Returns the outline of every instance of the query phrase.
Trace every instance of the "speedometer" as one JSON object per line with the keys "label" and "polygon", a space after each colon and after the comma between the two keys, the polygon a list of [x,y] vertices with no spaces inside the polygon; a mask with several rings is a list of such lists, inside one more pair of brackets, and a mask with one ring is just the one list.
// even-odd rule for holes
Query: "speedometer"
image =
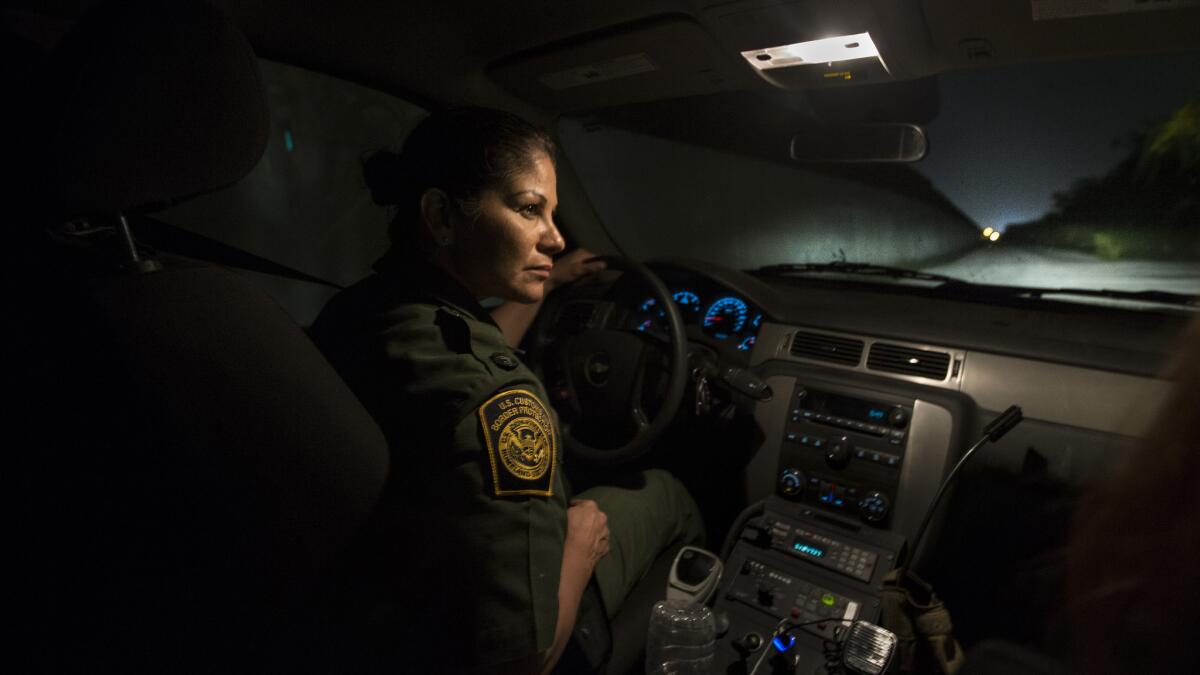
{"label": "speedometer", "polygon": [[748,311],[746,303],[738,297],[726,296],[718,299],[711,304],[706,312],[703,321],[703,328],[706,333],[720,340],[726,339],[742,330],[746,322]]}

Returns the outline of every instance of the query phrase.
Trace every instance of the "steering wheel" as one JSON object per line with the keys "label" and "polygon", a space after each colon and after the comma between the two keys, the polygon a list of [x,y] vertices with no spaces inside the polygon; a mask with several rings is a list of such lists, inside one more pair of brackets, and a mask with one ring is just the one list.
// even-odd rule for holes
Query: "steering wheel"
{"label": "steering wheel", "polygon": [[581,416],[593,424],[618,425],[627,420],[632,422],[633,436],[628,442],[618,448],[601,448],[590,445],[576,436],[569,426],[563,429],[564,447],[569,454],[594,464],[613,465],[629,462],[645,454],[671,423],[683,399],[687,373],[687,343],[683,320],[666,285],[646,265],[622,256],[600,256],[608,268],[630,274],[650,290],[659,307],[663,308],[669,330],[667,350],[666,385],[657,413],[652,421],[648,419],[642,406],[648,360],[661,358],[662,347],[651,342],[646,336],[629,331],[606,328],[589,329],[568,339],[565,346],[564,368],[568,385]]}

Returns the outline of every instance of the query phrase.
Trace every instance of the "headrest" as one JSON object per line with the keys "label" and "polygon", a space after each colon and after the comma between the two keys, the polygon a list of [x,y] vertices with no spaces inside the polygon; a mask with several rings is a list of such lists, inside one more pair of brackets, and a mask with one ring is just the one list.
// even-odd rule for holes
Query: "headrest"
{"label": "headrest", "polygon": [[140,0],[103,2],[92,8],[50,54],[42,83],[38,118],[32,121],[35,163],[50,215],[62,218],[119,211],[150,210],[231,184],[250,172],[265,150],[269,131],[267,102],[257,60],[247,40],[225,15],[200,0]]}

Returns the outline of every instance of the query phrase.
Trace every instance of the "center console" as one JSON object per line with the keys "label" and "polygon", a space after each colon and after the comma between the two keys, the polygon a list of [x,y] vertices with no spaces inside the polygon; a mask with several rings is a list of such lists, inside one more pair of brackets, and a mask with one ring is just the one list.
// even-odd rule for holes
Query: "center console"
{"label": "center console", "polygon": [[[813,674],[823,672],[824,644],[856,619],[878,623],[880,612],[878,589],[883,576],[895,566],[905,541],[900,536],[846,519],[824,515],[812,507],[772,496],[765,501],[764,513],[746,522],[731,553],[714,604],[714,610],[729,619],[729,628],[717,646],[718,673],[749,675],[758,664],[758,673],[796,673]],[[775,627],[788,618],[802,628],[785,644],[773,645],[771,640]]]}
{"label": "center console", "polygon": [[870,526],[885,527],[889,524],[904,462],[909,423],[913,416],[915,399],[877,393],[869,398],[796,383],[790,394],[790,405],[783,431],[777,492],[786,498],[857,517]]}
{"label": "center console", "polygon": [[[736,675],[779,673],[813,675],[827,672],[830,642],[840,640],[855,621],[879,623],[882,579],[899,564],[908,540],[915,536],[958,447],[968,402],[954,389],[886,378],[867,372],[841,372],[767,356],[754,369],[775,395],[757,404],[754,416],[765,437],[744,472],[748,502],[762,500],[764,512],[739,526],[713,606],[730,624],[718,643],[717,672]],[[786,346],[786,334],[771,338]],[[774,645],[776,635],[788,638]]]}

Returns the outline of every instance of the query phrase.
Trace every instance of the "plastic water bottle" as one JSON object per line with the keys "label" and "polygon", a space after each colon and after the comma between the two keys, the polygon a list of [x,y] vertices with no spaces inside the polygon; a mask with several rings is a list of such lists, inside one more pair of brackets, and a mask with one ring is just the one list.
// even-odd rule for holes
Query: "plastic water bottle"
{"label": "plastic water bottle", "polygon": [[648,629],[645,668],[647,675],[713,675],[715,671],[715,620],[710,608],[689,601],[665,600],[657,603],[652,609]]}

